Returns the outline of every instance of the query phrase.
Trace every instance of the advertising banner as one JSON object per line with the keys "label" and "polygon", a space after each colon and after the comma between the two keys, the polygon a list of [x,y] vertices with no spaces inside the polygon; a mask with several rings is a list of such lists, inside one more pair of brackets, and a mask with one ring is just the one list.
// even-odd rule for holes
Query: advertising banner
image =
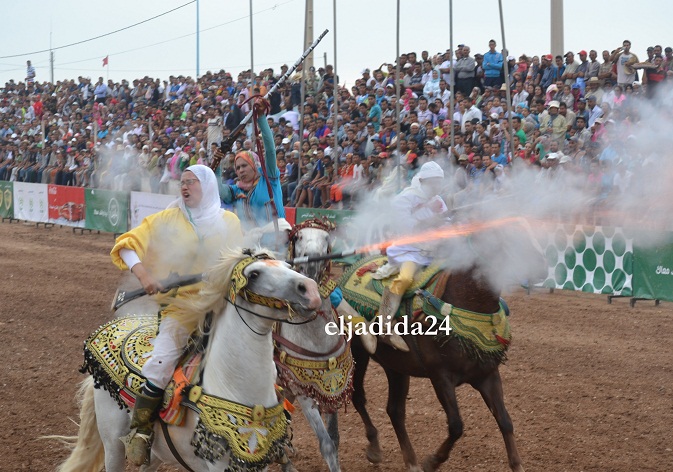
{"label": "advertising banner", "polygon": [[581,291],[600,294],[631,296],[633,284],[633,259],[634,255],[633,238],[619,228],[566,225],[559,225],[549,232],[546,256],[549,266],[548,278],[542,283],[544,287],[559,289]]}
{"label": "advertising banner", "polygon": [[[657,244],[653,246],[642,244],[637,237],[634,247],[633,265],[634,269],[633,279],[634,289],[634,297],[639,298],[673,301],[673,233],[666,233],[657,238]],[[652,239],[650,234],[647,239]]]}
{"label": "advertising banner", "polygon": [[294,226],[296,223],[296,208],[294,207],[285,207],[284,210],[285,210],[286,220],[290,224]]}
{"label": "advertising banner", "polygon": [[129,193],[98,189],[85,189],[86,224],[85,228],[114,233],[125,233],[128,229],[128,217]]}
{"label": "advertising banner", "polygon": [[48,208],[48,188],[46,184],[15,182],[13,183],[14,195],[14,218],[34,222],[41,222],[45,223],[49,221]]}
{"label": "advertising banner", "polygon": [[13,186],[12,182],[0,181],[0,218],[14,218],[13,201]]}
{"label": "advertising banner", "polygon": [[131,192],[130,199],[130,214],[131,228],[134,228],[140,224],[144,218],[150,215],[166,209],[169,204],[178,198],[174,195],[155,194],[140,192]]}
{"label": "advertising banner", "polygon": [[300,223],[312,218],[321,218],[325,217],[330,221],[334,223],[338,226],[348,221],[354,216],[355,212],[347,210],[315,209],[317,208],[296,208],[296,223]]}
{"label": "advertising banner", "polygon": [[51,223],[67,226],[81,227],[85,227],[85,217],[86,213],[85,208],[84,188],[78,187],[48,185],[49,221]]}

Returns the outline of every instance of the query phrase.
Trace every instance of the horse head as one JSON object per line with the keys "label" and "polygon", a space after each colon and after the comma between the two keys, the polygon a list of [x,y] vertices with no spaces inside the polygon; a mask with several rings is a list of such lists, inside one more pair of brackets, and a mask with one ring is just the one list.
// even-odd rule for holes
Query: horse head
{"label": "horse head", "polygon": [[[327,220],[323,219],[314,218],[299,224],[291,231],[290,235],[289,258],[293,258],[307,256],[322,256],[331,252],[333,239],[330,233],[335,230],[335,225]],[[329,261],[318,261],[297,265],[297,271],[314,280],[319,282],[324,273],[329,271]]]}
{"label": "horse head", "polygon": [[288,264],[270,257],[269,252],[262,250],[257,252],[248,251],[248,256],[239,261],[233,268],[229,293],[229,300],[234,303],[241,298],[253,304],[268,308],[272,311],[281,309],[286,311],[290,317],[293,312],[297,313],[303,317],[307,317],[320,307],[322,303],[316,282],[307,277],[292,270]]}

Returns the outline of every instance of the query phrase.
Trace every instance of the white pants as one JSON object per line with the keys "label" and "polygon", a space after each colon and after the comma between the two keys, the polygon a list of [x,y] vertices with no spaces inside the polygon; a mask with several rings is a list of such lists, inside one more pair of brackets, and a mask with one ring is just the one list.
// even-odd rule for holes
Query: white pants
{"label": "white pants", "polygon": [[165,389],[172,378],[179,359],[183,353],[191,334],[181,323],[173,318],[167,317],[162,319],[159,328],[159,333],[154,341],[154,348],[150,357],[144,365],[142,369],[142,375],[149,381],[158,388]]}

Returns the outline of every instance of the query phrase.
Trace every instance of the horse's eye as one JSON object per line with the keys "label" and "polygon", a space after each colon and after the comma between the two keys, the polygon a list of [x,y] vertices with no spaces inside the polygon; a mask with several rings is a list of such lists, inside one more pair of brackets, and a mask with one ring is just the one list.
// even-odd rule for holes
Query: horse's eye
{"label": "horse's eye", "polygon": [[259,277],[260,274],[259,271],[255,270],[253,272],[252,270],[248,276],[248,278],[251,280],[253,280]]}

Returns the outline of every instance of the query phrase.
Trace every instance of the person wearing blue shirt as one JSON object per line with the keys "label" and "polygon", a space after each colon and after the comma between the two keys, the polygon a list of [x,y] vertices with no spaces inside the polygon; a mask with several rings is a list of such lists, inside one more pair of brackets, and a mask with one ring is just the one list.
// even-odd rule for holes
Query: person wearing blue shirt
{"label": "person wearing blue shirt", "polygon": [[[220,198],[226,204],[233,205],[234,211],[240,219],[244,233],[253,233],[255,237],[262,237],[262,243],[272,244],[275,233],[273,224],[274,216],[269,204],[270,198],[265,177],[254,153],[244,150],[237,153],[233,164],[239,181],[233,185],[224,184],[219,177],[222,170],[217,170]],[[257,121],[262,137],[265,153],[266,172],[271,186],[281,230],[289,229],[289,224],[284,220],[285,216],[280,179],[280,172],[277,165],[273,134],[268,124],[263,101],[259,100],[254,104],[259,113]],[[222,152],[218,150],[216,156]]]}
{"label": "person wearing blue shirt", "polygon": [[493,39],[489,41],[489,51],[484,54],[482,67],[484,68],[484,86],[491,87],[500,88],[503,82],[501,74],[503,66],[503,55],[495,50],[496,46],[496,42]]}
{"label": "person wearing blue shirt", "polygon": [[377,103],[376,98],[374,94],[369,94],[368,104],[370,107],[368,117],[368,121],[373,123],[375,132],[379,132],[381,124],[381,118],[382,112],[381,108]]}

